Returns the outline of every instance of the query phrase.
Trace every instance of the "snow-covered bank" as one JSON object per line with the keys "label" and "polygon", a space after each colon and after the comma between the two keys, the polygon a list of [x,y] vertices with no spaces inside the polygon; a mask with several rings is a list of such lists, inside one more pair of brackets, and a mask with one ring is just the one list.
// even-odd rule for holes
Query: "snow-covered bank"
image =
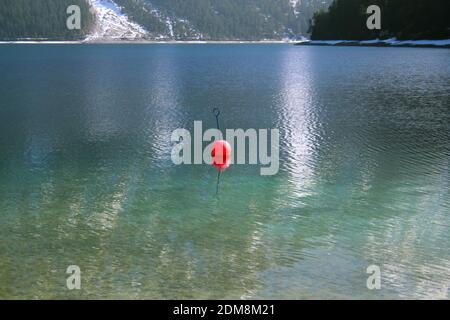
{"label": "snow-covered bank", "polygon": [[401,41],[397,40],[394,38],[395,39],[390,39],[385,41],[385,43],[388,43],[395,46],[396,45],[404,45],[421,46],[425,45],[436,46],[449,46],[450,44],[450,39],[438,40],[411,40]]}
{"label": "snow-covered bank", "polygon": [[303,40],[296,43],[296,45],[312,45],[337,46],[377,46],[400,47],[431,47],[446,48],[450,48],[450,39],[436,40],[397,40],[395,37],[390,39],[382,40],[377,39],[373,40],[365,40],[361,41],[345,40]]}

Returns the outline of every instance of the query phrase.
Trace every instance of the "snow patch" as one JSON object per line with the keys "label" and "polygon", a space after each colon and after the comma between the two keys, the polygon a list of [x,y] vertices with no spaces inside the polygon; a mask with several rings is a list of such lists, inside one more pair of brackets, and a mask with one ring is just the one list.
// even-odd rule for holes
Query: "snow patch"
{"label": "snow patch", "polygon": [[129,18],[123,13],[121,8],[116,3],[111,0],[91,0],[91,4],[93,8],[96,17],[96,21],[93,33],[87,37],[86,41],[97,40],[119,40],[124,39],[128,40],[141,39],[145,37],[148,33],[143,27],[136,23],[129,20]]}
{"label": "snow patch", "polygon": [[429,46],[445,46],[450,45],[450,39],[438,40],[398,40],[395,38],[389,38],[391,39],[384,40],[374,39],[376,40],[371,40],[359,41],[360,44],[370,44],[383,43],[395,46],[407,45],[416,46],[426,45]]}
{"label": "snow patch", "polygon": [[290,0],[290,3],[293,8],[295,8],[300,1],[301,0]]}
{"label": "snow patch", "polygon": [[300,2],[301,4],[301,0],[290,0],[290,5],[292,6],[293,10],[293,11],[296,16],[300,14],[299,10],[298,12],[297,10],[297,6]]}
{"label": "snow patch", "polygon": [[169,34],[172,39],[174,36],[173,26],[172,22],[169,17],[167,17],[166,22],[166,24],[169,30]]}
{"label": "snow patch", "polygon": [[354,43],[363,45],[366,44],[385,44],[393,46],[438,46],[436,47],[445,46],[450,46],[450,39],[436,40],[399,40],[395,38],[392,38],[384,40],[375,39],[371,40],[356,41],[350,40],[309,40],[305,38],[300,41],[297,41],[297,43],[303,43],[318,44],[329,45],[346,44]]}

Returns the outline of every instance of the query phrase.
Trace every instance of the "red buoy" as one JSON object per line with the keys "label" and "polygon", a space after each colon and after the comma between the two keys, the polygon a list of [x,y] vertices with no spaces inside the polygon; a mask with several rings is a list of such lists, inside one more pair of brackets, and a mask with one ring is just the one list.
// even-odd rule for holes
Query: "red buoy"
{"label": "red buoy", "polygon": [[224,171],[230,166],[231,158],[231,147],[229,143],[227,141],[223,140],[217,140],[213,145],[211,154],[213,159],[213,164],[219,172],[223,172]]}

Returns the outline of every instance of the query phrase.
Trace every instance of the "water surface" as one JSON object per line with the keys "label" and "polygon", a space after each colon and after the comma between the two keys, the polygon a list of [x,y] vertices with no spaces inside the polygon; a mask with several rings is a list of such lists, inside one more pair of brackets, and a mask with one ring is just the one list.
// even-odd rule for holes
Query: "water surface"
{"label": "water surface", "polygon": [[[0,46],[0,298],[234,298],[329,299],[346,298],[450,298],[450,204],[449,181],[450,151],[450,51],[437,49],[316,47],[298,47],[287,45],[141,45],[26,46],[4,45]],[[258,166],[233,166],[223,174],[218,198],[215,194],[216,172],[209,165],[175,166],[171,161],[171,131],[178,128],[192,129],[194,120],[202,120],[205,127],[214,127],[213,106],[220,107],[222,128],[280,128],[280,171],[276,176],[260,177]],[[70,265],[79,265],[82,271],[82,291],[69,291],[66,287],[66,269]],[[382,273],[382,290],[371,291],[366,288],[366,267],[378,264]]]}

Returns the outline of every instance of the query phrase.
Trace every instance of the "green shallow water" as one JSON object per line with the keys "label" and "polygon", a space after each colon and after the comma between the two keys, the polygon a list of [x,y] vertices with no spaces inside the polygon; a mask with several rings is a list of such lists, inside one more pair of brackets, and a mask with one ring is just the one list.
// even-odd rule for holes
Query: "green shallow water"
{"label": "green shallow water", "polygon": [[[449,181],[450,151],[450,51],[437,49],[314,47],[279,45],[147,45],[24,46],[2,45],[0,55],[0,298],[126,299],[173,298],[381,299],[390,298],[450,298],[450,204]],[[215,195],[216,172],[208,165],[176,166],[171,162],[171,131],[177,128],[193,129],[193,121],[202,119],[204,127],[215,127],[212,105],[222,109],[221,121],[224,128],[278,128],[280,132],[280,172],[274,176],[259,176],[259,166],[234,165],[222,175],[220,195]],[[77,264],[82,270],[82,290],[69,291],[66,287],[66,267]],[[379,265],[382,277],[382,290],[367,290],[368,265]]]}

